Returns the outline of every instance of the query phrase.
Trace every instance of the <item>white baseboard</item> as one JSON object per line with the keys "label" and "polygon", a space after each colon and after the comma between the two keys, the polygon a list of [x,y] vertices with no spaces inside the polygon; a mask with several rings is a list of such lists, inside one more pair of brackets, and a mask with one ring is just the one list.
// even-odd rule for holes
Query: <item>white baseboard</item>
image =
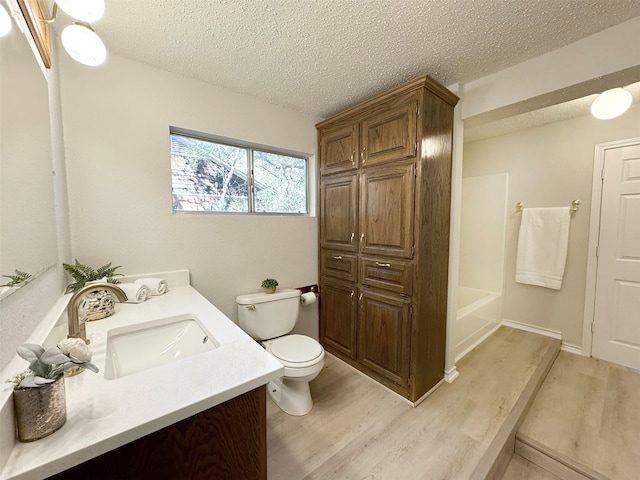
{"label": "white baseboard", "polygon": [[561,349],[563,351],[574,354],[579,355],[583,355],[583,353],[581,347],[576,345],[568,344],[569,343],[562,342]]}
{"label": "white baseboard", "polygon": [[445,375],[444,380],[448,383],[452,383],[459,375],[459,373],[456,366],[455,366],[450,369],[451,370],[445,371]]}
{"label": "white baseboard", "polygon": [[526,331],[553,338],[562,340],[562,336],[561,332],[545,328],[519,322],[503,318],[501,324],[505,326]]}
{"label": "white baseboard", "polygon": [[[501,323],[496,323],[492,328],[489,323],[488,327],[487,325],[488,330],[484,333],[475,341],[455,357],[455,363],[459,362],[462,358],[483,342],[495,332],[501,325]],[[445,379],[447,378],[445,375]]]}

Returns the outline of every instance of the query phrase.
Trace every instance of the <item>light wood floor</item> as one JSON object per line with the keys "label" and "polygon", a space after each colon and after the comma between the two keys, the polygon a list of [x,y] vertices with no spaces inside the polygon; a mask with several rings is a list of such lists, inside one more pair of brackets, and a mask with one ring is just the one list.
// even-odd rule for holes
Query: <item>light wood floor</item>
{"label": "light wood floor", "polygon": [[415,409],[392,393],[331,356],[327,356],[325,368],[311,384],[314,407],[311,413],[302,418],[283,414],[269,399],[267,408],[268,470],[270,480],[333,479],[409,480],[414,479],[468,479],[551,344],[552,339],[502,326],[494,335],[459,362],[460,377],[451,384],[445,384]]}
{"label": "light wood floor", "polygon": [[640,373],[597,359],[560,352],[519,431],[540,444],[611,479],[618,480],[640,480]]}
{"label": "light wood floor", "polygon": [[550,473],[516,454],[512,458],[502,480],[563,480],[558,477]]}

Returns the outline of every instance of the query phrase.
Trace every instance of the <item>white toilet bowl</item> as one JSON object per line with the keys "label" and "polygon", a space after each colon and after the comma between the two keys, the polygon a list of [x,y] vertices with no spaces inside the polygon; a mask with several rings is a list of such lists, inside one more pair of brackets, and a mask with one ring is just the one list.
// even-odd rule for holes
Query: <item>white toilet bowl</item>
{"label": "white toilet bowl", "polygon": [[236,299],[238,310],[238,320],[241,328],[257,341],[284,366],[284,375],[267,386],[270,395],[274,402],[286,413],[299,416],[309,413],[313,405],[310,392],[309,384],[320,372],[324,365],[324,349],[316,339],[302,335],[290,334],[298,319],[301,291],[294,289],[283,289],[271,294],[258,293],[239,295]]}
{"label": "white toilet bowl", "polygon": [[268,384],[267,389],[272,400],[286,413],[297,416],[305,415],[311,411],[313,404],[308,383],[317,377],[324,365],[324,350],[320,344],[312,338],[301,335],[285,335],[285,336],[262,342],[265,349],[275,357],[284,367],[284,376]]}

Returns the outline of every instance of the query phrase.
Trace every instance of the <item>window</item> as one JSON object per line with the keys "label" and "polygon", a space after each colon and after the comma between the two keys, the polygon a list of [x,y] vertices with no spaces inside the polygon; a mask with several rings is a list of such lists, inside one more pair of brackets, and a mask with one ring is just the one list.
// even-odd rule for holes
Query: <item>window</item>
{"label": "window", "polygon": [[292,155],[237,142],[220,141],[215,138],[202,138],[172,131],[170,135],[171,144],[172,194],[173,211],[223,212],[307,214],[307,158]]}

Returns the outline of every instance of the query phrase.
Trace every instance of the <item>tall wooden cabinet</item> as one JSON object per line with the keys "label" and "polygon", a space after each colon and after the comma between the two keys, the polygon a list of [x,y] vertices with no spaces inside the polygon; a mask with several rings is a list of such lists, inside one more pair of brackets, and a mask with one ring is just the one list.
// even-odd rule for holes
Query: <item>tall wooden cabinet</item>
{"label": "tall wooden cabinet", "polygon": [[320,339],[325,349],[413,402],[417,402],[444,377],[445,349],[453,110],[459,98],[429,77],[422,77],[352,108],[318,124],[319,148],[320,292]]}

